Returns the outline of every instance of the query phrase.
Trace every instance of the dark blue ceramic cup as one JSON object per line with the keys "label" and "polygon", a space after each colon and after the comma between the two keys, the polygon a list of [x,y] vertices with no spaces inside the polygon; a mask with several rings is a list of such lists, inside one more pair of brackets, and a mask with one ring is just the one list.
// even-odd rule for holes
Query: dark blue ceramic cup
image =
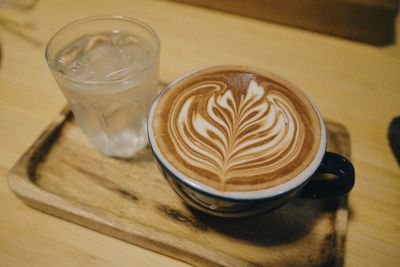
{"label": "dark blue ceramic cup", "polygon": [[[242,217],[256,214],[272,210],[286,203],[297,196],[305,197],[314,199],[329,198],[335,198],[343,196],[350,192],[354,186],[355,174],[352,163],[341,155],[326,151],[326,146],[327,142],[326,131],[324,122],[316,106],[313,103],[314,110],[319,119],[321,128],[321,135],[319,147],[312,162],[300,173],[295,177],[284,183],[264,189],[253,191],[226,191],[222,192],[188,177],[176,170],[168,160],[168,156],[166,153],[162,154],[159,149],[156,142],[152,124],[156,107],[165,92],[171,89],[179,82],[204,69],[200,69],[182,76],[166,86],[154,101],[151,107],[148,119],[148,133],[149,145],[160,168],[170,185],[177,194],[185,203],[194,208],[209,214],[224,217]],[[236,66],[231,66],[232,69],[243,68]],[[320,174],[331,174],[329,177]],[[286,82],[282,78],[280,82]]]}

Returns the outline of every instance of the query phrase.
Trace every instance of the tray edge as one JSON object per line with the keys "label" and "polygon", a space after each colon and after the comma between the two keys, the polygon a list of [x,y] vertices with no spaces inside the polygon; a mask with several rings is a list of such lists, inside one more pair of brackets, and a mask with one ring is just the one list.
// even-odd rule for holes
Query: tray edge
{"label": "tray edge", "polygon": [[[46,128],[38,138],[13,166],[7,175],[8,185],[12,192],[26,204],[47,214],[55,216],[107,235],[179,260],[199,266],[257,266],[252,263],[225,253],[210,250],[194,242],[176,237],[170,234],[152,229],[141,224],[131,222],[124,224],[124,222],[119,223],[111,222],[107,217],[100,214],[94,214],[93,211],[84,206],[73,203],[40,188],[33,183],[30,179],[35,179],[29,171],[33,164],[40,164],[40,156],[35,155],[35,151],[46,145],[51,149],[51,144],[45,144],[51,142],[52,137],[58,135],[57,131],[61,130],[71,113],[67,105],[62,110],[49,126]],[[187,247],[195,248],[188,254]],[[158,244],[151,242],[155,240]],[[24,166],[30,166],[25,169]],[[36,161],[32,163],[31,160]]]}

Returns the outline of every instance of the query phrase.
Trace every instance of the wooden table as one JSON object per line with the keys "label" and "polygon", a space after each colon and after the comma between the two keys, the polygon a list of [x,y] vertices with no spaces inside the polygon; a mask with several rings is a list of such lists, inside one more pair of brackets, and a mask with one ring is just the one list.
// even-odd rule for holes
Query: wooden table
{"label": "wooden table", "polygon": [[306,91],[318,105],[325,118],[340,122],[348,128],[352,139],[353,160],[357,173],[356,185],[349,198],[350,217],[345,262],[347,266],[400,266],[400,176],[399,168],[388,146],[387,133],[388,124],[394,116],[400,115],[400,45],[376,47],[250,19],[171,2],[156,1],[58,1],[42,0],[31,11],[6,12],[6,16],[34,23],[34,29],[23,29],[21,33],[30,38],[22,38],[3,26],[0,27],[2,51],[2,60],[0,68],[0,179],[0,266],[186,266],[181,262],[135,246],[42,213],[26,206],[10,192],[5,178],[10,168],[51,121],[65,104],[65,100],[50,73],[44,59],[44,48],[47,41],[56,30],[71,21],[82,17],[99,14],[120,14],[144,20],[158,32],[162,42],[161,63],[161,79],[168,82],[181,74],[199,66],[218,64],[243,64],[257,66],[280,74],[296,83]]}

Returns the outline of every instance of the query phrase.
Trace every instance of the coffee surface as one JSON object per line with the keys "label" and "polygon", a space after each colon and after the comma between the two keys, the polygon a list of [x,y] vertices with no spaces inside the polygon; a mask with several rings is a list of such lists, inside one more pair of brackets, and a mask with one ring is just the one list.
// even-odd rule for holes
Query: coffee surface
{"label": "coffee surface", "polygon": [[321,128],[319,118],[309,100],[293,85],[272,74],[247,68],[216,67],[192,74],[169,86],[161,95],[154,112],[152,127],[157,146],[164,159],[179,172],[191,179],[221,191],[251,191],[264,189],[281,184],[295,177],[311,163],[315,156],[320,144]]}

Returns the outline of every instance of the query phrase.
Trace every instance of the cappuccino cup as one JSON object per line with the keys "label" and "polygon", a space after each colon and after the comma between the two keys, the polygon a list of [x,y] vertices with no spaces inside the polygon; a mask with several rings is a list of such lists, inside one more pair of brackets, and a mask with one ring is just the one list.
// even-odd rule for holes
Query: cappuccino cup
{"label": "cappuccino cup", "polygon": [[[297,86],[275,74],[257,68],[246,66],[214,66],[193,71],[178,78],[169,84],[161,91],[152,104],[148,118],[147,130],[150,148],[164,175],[172,188],[185,203],[194,208],[212,215],[227,217],[242,217],[272,210],[299,196],[316,199],[341,197],[350,192],[354,185],[355,175],[352,163],[341,155],[326,151],[327,137],[324,122],[316,106]],[[322,178],[319,174],[332,174]]]}

